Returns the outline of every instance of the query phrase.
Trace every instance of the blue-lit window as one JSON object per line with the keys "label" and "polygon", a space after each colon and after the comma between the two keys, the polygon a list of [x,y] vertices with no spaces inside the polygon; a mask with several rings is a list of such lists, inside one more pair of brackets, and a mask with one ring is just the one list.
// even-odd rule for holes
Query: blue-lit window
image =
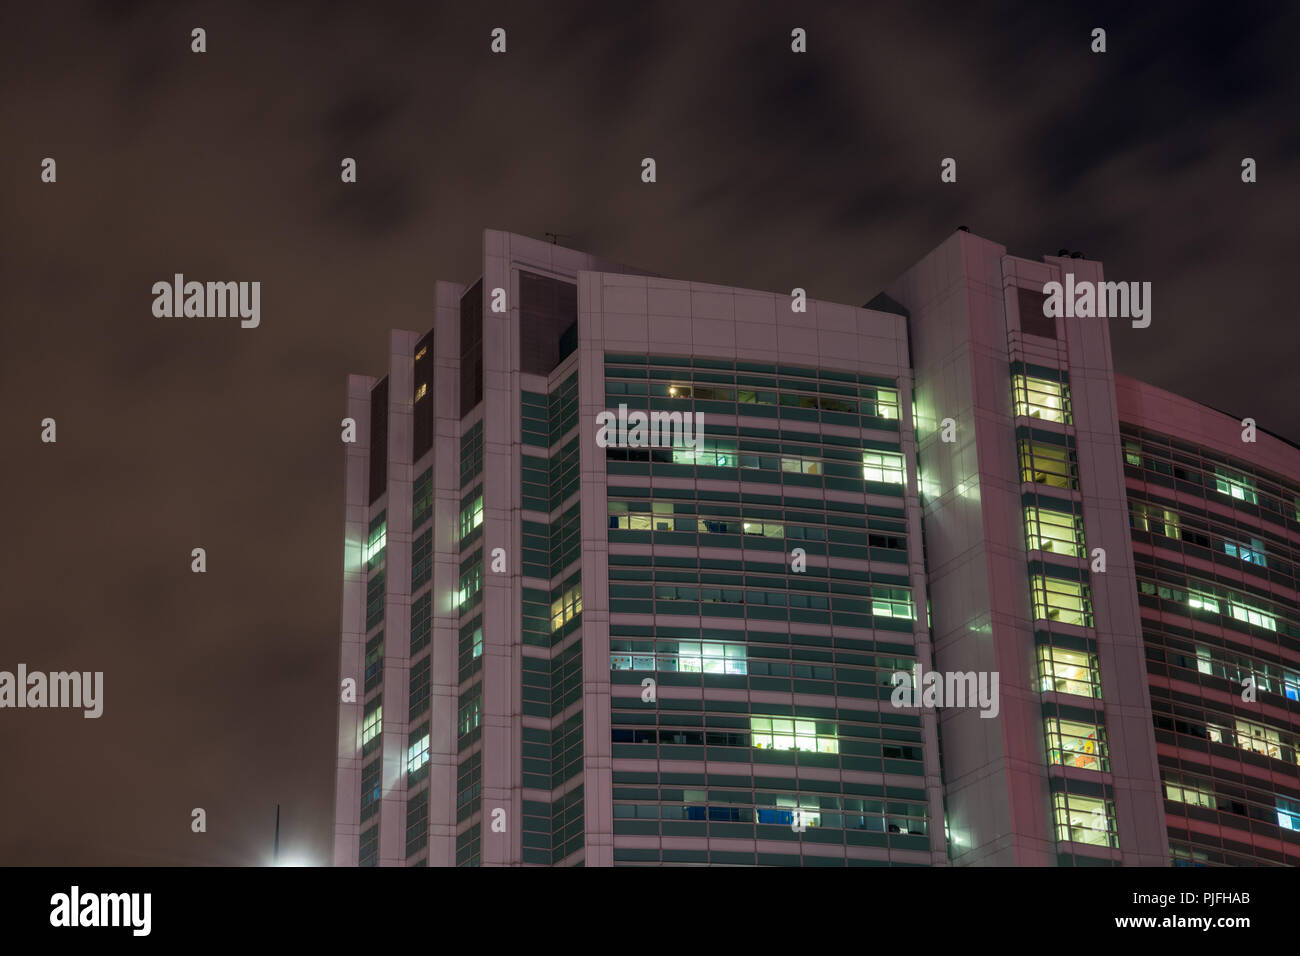
{"label": "blue-lit window", "polygon": [[1238,558],[1244,563],[1254,564],[1262,567],[1266,566],[1265,546],[1257,539],[1252,538],[1248,544],[1239,542],[1224,541],[1225,553],[1232,557]]}
{"label": "blue-lit window", "polygon": [[1277,797],[1277,806],[1278,825],[1285,829],[1300,832],[1300,802],[1281,797]]}

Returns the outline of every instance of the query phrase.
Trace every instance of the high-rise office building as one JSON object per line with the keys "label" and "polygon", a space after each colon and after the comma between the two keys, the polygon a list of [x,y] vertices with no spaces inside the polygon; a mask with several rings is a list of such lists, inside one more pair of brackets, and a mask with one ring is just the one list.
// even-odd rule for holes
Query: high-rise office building
{"label": "high-rise office building", "polygon": [[[432,330],[391,333],[388,375],[349,379],[345,549],[335,853],[336,865],[974,865],[1098,865],[1283,861],[1300,850],[1299,795],[1294,696],[1300,651],[1281,608],[1296,605],[1290,566],[1300,452],[1268,436],[1233,452],[1225,422],[1194,405],[1113,375],[1108,320],[1044,316],[1043,286],[1066,275],[1101,282],[1100,263],[1073,259],[1026,260],[961,230],[864,307],[661,278],[544,242],[486,231],[482,275],[470,288],[439,281]],[[1244,508],[1252,515],[1213,556],[1154,536],[1182,509],[1185,529]],[[1182,455],[1215,462],[1194,499],[1148,470]],[[1233,704],[1231,681],[1253,673],[1259,702]],[[1261,510],[1266,494],[1291,505],[1268,514]]]}

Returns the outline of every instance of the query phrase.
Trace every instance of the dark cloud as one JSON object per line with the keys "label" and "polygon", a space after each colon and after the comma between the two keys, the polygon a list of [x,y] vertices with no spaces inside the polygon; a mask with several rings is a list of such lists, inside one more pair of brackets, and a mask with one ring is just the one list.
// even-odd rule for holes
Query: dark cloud
{"label": "dark cloud", "polygon": [[[775,290],[801,286],[820,298],[863,304],[961,224],[1030,257],[1067,247],[1104,260],[1109,277],[1154,283],[1155,323],[1146,331],[1112,328],[1118,368],[1300,439],[1292,262],[1298,194],[1294,7],[1128,9],[1130,5],[726,4],[277,4],[92,3],[77,10],[33,3],[9,12],[0,48],[0,414],[11,537],[0,564],[0,666],[106,671],[106,716],[0,712],[6,785],[0,803],[0,863],[257,863],[269,853],[275,803],[284,804],[284,845],[326,860],[331,838],[343,460],[337,436],[348,372],[384,373],[389,329],[429,327],[434,279],[474,280],[483,227],[568,234],[572,245],[665,275]],[[173,275],[263,282],[263,326],[152,317],[150,285]],[[493,26],[509,30],[506,57],[487,53]],[[59,444],[39,444],[39,421],[58,418]],[[1108,29],[1109,53],[1088,53],[1091,27]],[[38,182],[43,156],[59,160],[58,185]],[[792,27],[808,29],[809,54],[788,52]],[[338,182],[342,157],[358,158],[359,183]],[[958,184],[938,182],[942,157],[958,158]],[[1240,160],[1259,159],[1260,183],[1241,184]],[[208,54],[189,53],[192,27],[208,29]],[[659,183],[639,183],[643,156],[658,159]],[[210,572],[190,574],[189,552],[205,546]],[[208,810],[209,833],[189,832],[192,808]]]}

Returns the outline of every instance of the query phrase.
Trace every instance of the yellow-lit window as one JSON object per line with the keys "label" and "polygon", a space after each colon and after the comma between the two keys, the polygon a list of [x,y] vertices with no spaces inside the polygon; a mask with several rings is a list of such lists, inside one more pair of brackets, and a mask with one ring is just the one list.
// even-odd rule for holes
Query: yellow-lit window
{"label": "yellow-lit window", "polygon": [[1213,785],[1208,781],[1201,781],[1191,777],[1167,771],[1164,780],[1165,795],[1168,800],[1216,810],[1217,805],[1213,790]]}
{"label": "yellow-lit window", "polygon": [[1083,537],[1079,519],[1074,514],[1055,511],[1034,506],[1025,506],[1025,517],[1028,549],[1045,551],[1081,558],[1085,553]]}
{"label": "yellow-lit window", "polygon": [[551,617],[552,631],[556,631],[581,613],[582,609],[581,584],[579,583],[567,591],[557,600],[552,603],[551,610]]}
{"label": "yellow-lit window", "polygon": [[1054,487],[1077,490],[1077,470],[1071,453],[1066,447],[1023,439],[1019,443],[1019,453],[1022,481],[1039,483]]}
{"label": "yellow-lit window", "polygon": [[898,484],[905,484],[905,466],[903,456],[899,454],[875,451],[863,451],[863,470],[865,480],[870,481]]}
{"label": "yellow-lit window", "polygon": [[793,718],[751,717],[751,731],[752,745],[758,749],[789,750],[793,749],[824,753],[838,753],[838,741],[833,729],[828,733],[818,733],[815,721]]}
{"label": "yellow-lit window", "polygon": [[1019,416],[1026,416],[1066,424],[1070,424],[1069,389],[1067,384],[1021,374],[1012,376],[1015,399],[1015,413]]}
{"label": "yellow-lit window", "polygon": [[415,392],[414,401],[418,402],[420,400],[427,394],[428,388],[427,383],[421,383]]}
{"label": "yellow-lit window", "polygon": [[1113,805],[1103,799],[1084,797],[1076,794],[1056,793],[1052,796],[1058,840],[1092,845],[1114,847],[1118,845],[1115,826]]}
{"label": "yellow-lit window", "polygon": [[1040,683],[1040,692],[1056,692],[1096,698],[1100,697],[1097,660],[1093,654],[1047,645],[1038,645],[1038,656]]}
{"label": "yellow-lit window", "polygon": [[1104,729],[1097,724],[1064,720],[1053,717],[1046,720],[1049,760],[1052,764],[1106,772],[1109,768]]}
{"label": "yellow-lit window", "polygon": [[1283,756],[1280,732],[1273,728],[1238,719],[1236,723],[1237,747],[1279,759]]}
{"label": "yellow-lit window", "polygon": [[1085,583],[1038,574],[1032,576],[1035,618],[1084,627],[1091,627],[1091,609],[1088,587]]}
{"label": "yellow-lit window", "polygon": [[816,475],[822,474],[822,462],[818,460],[792,457],[782,457],[781,462],[781,468],[782,472]]}

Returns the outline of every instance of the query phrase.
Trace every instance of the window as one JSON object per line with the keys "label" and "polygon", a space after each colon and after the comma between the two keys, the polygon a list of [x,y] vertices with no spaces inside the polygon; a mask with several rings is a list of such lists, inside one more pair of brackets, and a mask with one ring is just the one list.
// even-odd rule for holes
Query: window
{"label": "window", "polygon": [[819,733],[818,721],[786,718],[751,717],[751,728],[752,746],[758,749],[799,750],[832,754],[838,753],[838,742],[833,725],[821,724],[821,728],[830,728]]}
{"label": "window", "polygon": [[1035,620],[1046,620],[1083,627],[1091,627],[1091,610],[1088,586],[1081,582],[1035,574],[1031,579],[1034,601]]}
{"label": "window", "polygon": [[863,472],[865,480],[870,481],[897,484],[905,484],[905,466],[902,454],[876,451],[863,451]]}
{"label": "window", "polygon": [[1065,489],[1078,490],[1077,469],[1072,452],[1066,447],[1021,438],[1019,442],[1019,455],[1021,467],[1022,481],[1039,483]]}
{"label": "window", "polygon": [[1199,780],[1190,776],[1166,770],[1164,777],[1165,798],[1169,800],[1210,809],[1216,809],[1216,802],[1213,785],[1210,781]]}
{"label": "window", "polygon": [[1237,558],[1244,563],[1253,564],[1263,567],[1267,567],[1265,552],[1265,547],[1258,539],[1252,538],[1248,544],[1239,542],[1225,541],[1224,546],[1225,553],[1232,557]]}
{"label": "window", "polygon": [[1220,493],[1251,504],[1259,504],[1253,480],[1235,472],[1216,467],[1214,470],[1216,490]]}
{"label": "window", "polygon": [[898,394],[897,389],[875,388],[875,417],[893,420],[898,419]]}
{"label": "window", "polygon": [[1085,552],[1080,519],[1075,514],[1050,510],[1034,506],[1025,506],[1025,513],[1028,550],[1038,550],[1076,557],[1083,557]]}
{"label": "window", "polygon": [[417,771],[429,761],[430,734],[426,733],[408,747],[407,773],[413,773]]}
{"label": "window", "polygon": [[1300,831],[1300,801],[1293,800],[1278,796],[1276,805],[1278,825],[1283,828],[1294,831]]}
{"label": "window", "polygon": [[464,540],[471,532],[482,524],[483,518],[483,497],[481,490],[472,500],[462,506],[460,513],[460,540]]}
{"label": "window", "polygon": [[789,473],[798,473],[816,475],[822,475],[822,461],[815,459],[808,459],[792,457],[782,457],[781,462],[781,471]]}
{"label": "window", "polygon": [[581,583],[578,584],[564,592],[560,598],[551,604],[551,626],[553,633],[582,613]]}
{"label": "window", "polygon": [[483,630],[481,626],[473,630],[472,639],[472,658],[476,659],[482,656],[483,648]]}
{"label": "window", "polygon": [[1016,373],[1013,377],[1013,388],[1015,399],[1015,414],[1065,424],[1071,423],[1068,385],[1046,379],[1033,377]]}
{"label": "window", "polygon": [[368,568],[373,568],[382,557],[386,547],[386,515],[381,515],[372,522],[367,543],[364,550],[363,559],[366,563]]}
{"label": "window", "polygon": [[1153,504],[1132,501],[1131,524],[1138,530],[1174,539],[1182,537],[1180,516],[1177,512],[1162,508]]}
{"label": "window", "polygon": [[1115,826],[1113,805],[1103,799],[1084,797],[1076,794],[1056,793],[1052,795],[1058,840],[1091,845],[1114,847],[1118,845]]}
{"label": "window", "polygon": [[1238,719],[1236,723],[1236,743],[1241,749],[1248,750],[1278,759],[1283,757],[1281,738],[1280,732],[1276,729],[1244,720]]}
{"label": "window", "polygon": [[1046,720],[1049,760],[1051,764],[1105,772],[1109,770],[1104,728],[1097,724],[1072,721],[1051,717]]}
{"label": "window", "polygon": [[461,575],[457,595],[457,609],[463,609],[480,597],[483,587],[483,567],[481,559],[476,561],[465,571]]}
{"label": "window", "polygon": [[364,716],[362,728],[362,745],[364,746],[382,732],[382,705],[378,705]]}
{"label": "window", "polygon": [[464,737],[480,726],[482,714],[482,695],[478,694],[461,707],[458,714],[458,729],[460,737]]}
{"label": "window", "polygon": [[742,644],[706,642],[705,643],[683,642],[677,645],[677,670],[685,672],[696,672],[710,674],[745,674],[747,670],[746,665],[746,646]]}
{"label": "window", "polygon": [[1098,664],[1095,655],[1085,652],[1066,649],[1049,645],[1039,645],[1038,657],[1040,680],[1040,693],[1055,692],[1095,698],[1101,698],[1099,685]]}
{"label": "window", "polygon": [[903,588],[872,587],[872,616],[878,616],[914,619],[914,612],[911,600],[910,590]]}
{"label": "window", "polygon": [[1137,442],[1129,441],[1125,441],[1124,445],[1125,463],[1130,466],[1137,467],[1142,467],[1141,449]]}

